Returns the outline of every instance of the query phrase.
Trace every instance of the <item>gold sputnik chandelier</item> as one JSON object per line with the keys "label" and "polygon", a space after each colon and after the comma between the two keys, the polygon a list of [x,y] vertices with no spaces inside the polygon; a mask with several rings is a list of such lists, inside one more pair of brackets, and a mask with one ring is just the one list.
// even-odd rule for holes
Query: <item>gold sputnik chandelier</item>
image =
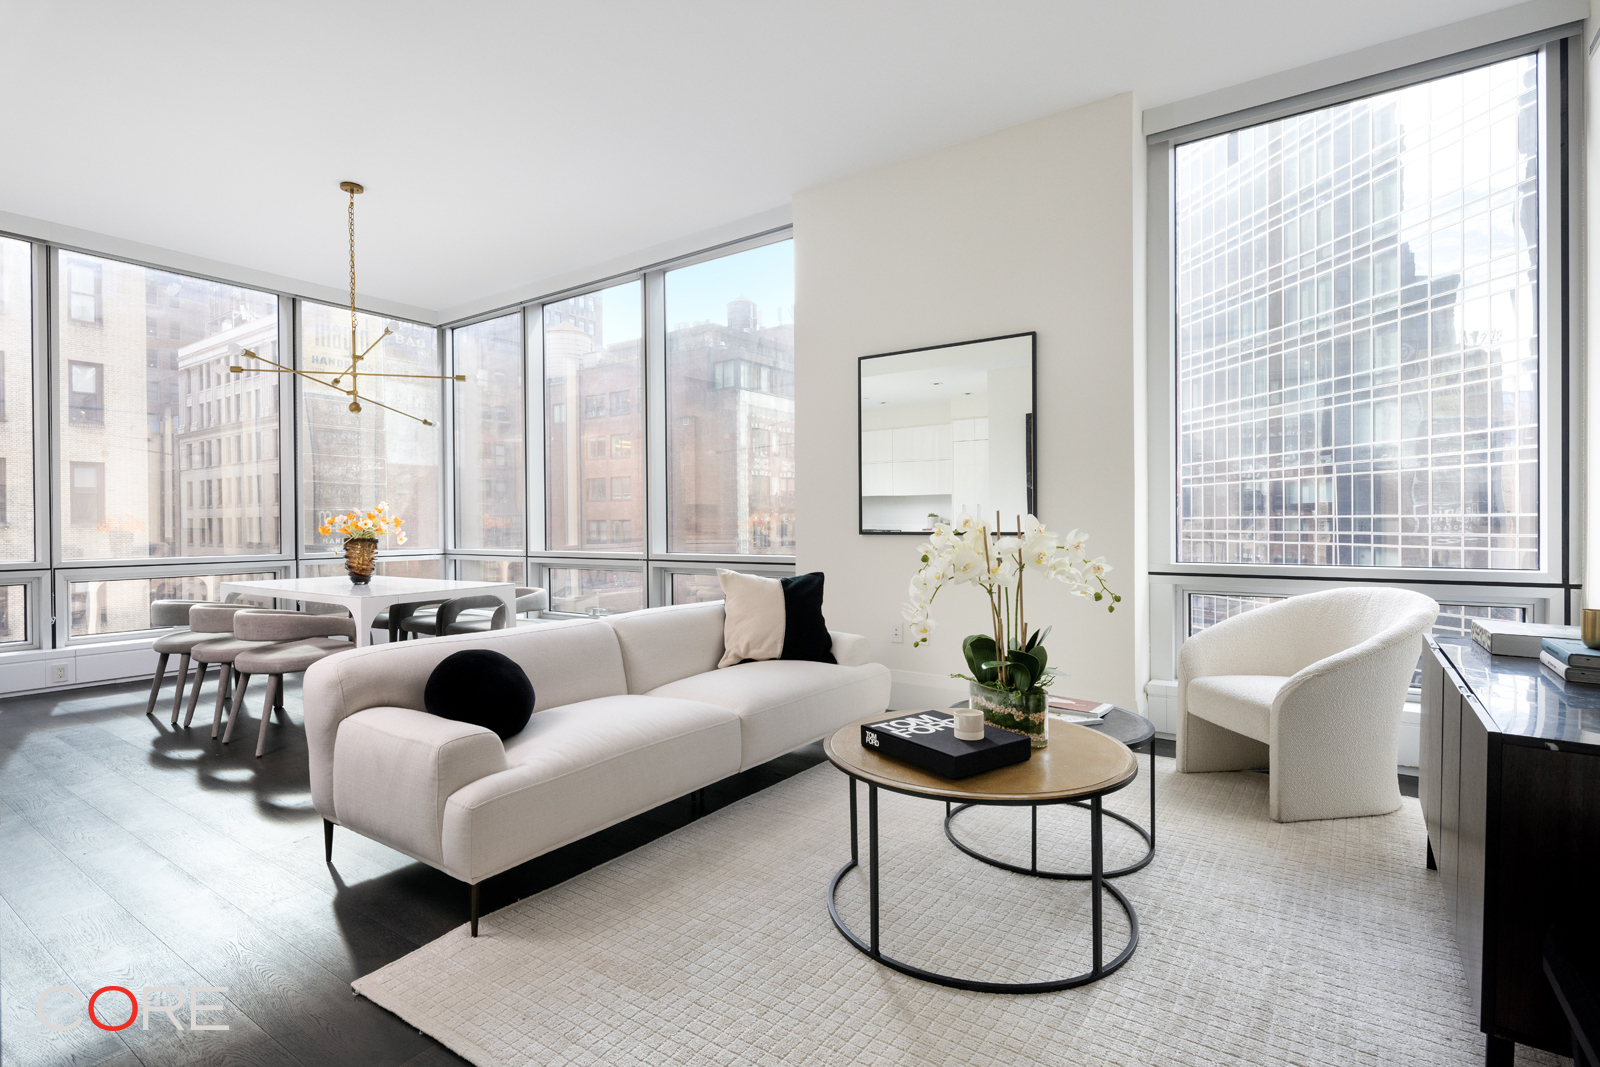
{"label": "gold sputnik chandelier", "polygon": [[[465,382],[465,375],[435,375],[380,372],[360,372],[359,367],[365,356],[394,331],[388,327],[365,349],[357,353],[357,331],[354,206],[356,194],[364,192],[364,187],[356,182],[342,181],[339,188],[349,194],[348,218],[351,345],[352,361],[345,370],[329,379],[277,363],[247,349],[241,353],[241,360],[247,358],[266,364],[265,373],[283,373],[296,375],[350,397],[349,412],[360,414],[363,401],[418,421],[425,426],[434,426],[432,421],[359,394],[359,376],[413,378]],[[232,373],[242,373],[245,368],[242,364],[229,367]],[[342,383],[347,377],[350,383],[347,389]]]}

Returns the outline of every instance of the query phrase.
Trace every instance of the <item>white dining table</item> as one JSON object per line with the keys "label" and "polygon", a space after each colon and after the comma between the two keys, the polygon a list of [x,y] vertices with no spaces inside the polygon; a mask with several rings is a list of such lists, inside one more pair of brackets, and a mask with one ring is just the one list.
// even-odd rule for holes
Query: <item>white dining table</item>
{"label": "white dining table", "polygon": [[333,577],[224,581],[218,586],[225,597],[228,593],[339,606],[349,610],[356,623],[356,645],[361,648],[370,644],[372,622],[381,611],[398,604],[446,600],[461,597],[486,595],[498,597],[507,607],[509,617],[514,620],[516,611],[516,585],[508,583],[438,580],[374,575],[369,584],[355,585],[345,577]]}

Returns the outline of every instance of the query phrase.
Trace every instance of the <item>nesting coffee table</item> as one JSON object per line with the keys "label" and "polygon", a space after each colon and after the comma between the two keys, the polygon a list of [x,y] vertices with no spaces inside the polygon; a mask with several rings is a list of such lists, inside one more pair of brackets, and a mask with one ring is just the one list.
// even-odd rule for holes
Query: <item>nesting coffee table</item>
{"label": "nesting coffee table", "polygon": [[[1103,873],[1105,878],[1115,878],[1136,872],[1150,863],[1155,853],[1156,783],[1155,764],[1155,728],[1150,719],[1114,705],[1098,723],[1083,723],[1084,728],[1105,734],[1131,748],[1144,743],[1150,756],[1149,787],[1150,799],[1148,829],[1140,826],[1131,819],[1117,812],[1105,811],[1104,815],[1123,824],[1141,836],[1147,845],[1144,856],[1132,863]],[[945,832],[951,842],[968,855],[996,867],[1043,878],[1065,880],[1087,880],[1091,875],[1086,872],[1066,872],[1041,870],[1038,863],[1037,806],[1032,809],[1032,841],[1030,866],[1025,868],[984,855],[961,841],[955,834],[954,818],[962,812],[979,805],[968,803],[953,807],[947,803]],[[1070,802],[1075,807],[1088,808],[1088,802],[1079,800]],[[969,705],[964,701],[950,707],[964,709]]]}
{"label": "nesting coffee table", "polygon": [[[827,891],[831,920],[848,942],[869,957],[913,978],[966,990],[995,993],[1044,993],[1085,985],[1117,970],[1131,957],[1138,944],[1139,924],[1131,903],[1103,870],[1103,797],[1127,786],[1139,773],[1130,747],[1105,732],[1053,721],[1048,748],[1034,751],[1028,761],[959,780],[947,779],[867,750],[860,743],[860,722],[840,729],[824,742],[825,754],[850,780],[851,859],[833,875]],[[1090,816],[1091,869],[1083,878],[1091,884],[1092,968],[1073,976],[1037,982],[990,982],[942,974],[895,959],[884,952],[880,943],[880,904],[878,800],[879,789],[947,803],[947,827],[952,805],[1038,806],[1056,804],[1086,804]],[[842,878],[860,864],[858,782],[867,786],[868,832],[869,934],[863,939],[843,921],[835,899]],[[1117,901],[1130,923],[1127,944],[1107,962],[1102,941],[1102,898],[1107,892]],[[980,857],[961,846],[978,859],[1028,876],[1041,874]],[[1035,869],[1037,864],[1037,825],[1035,816]],[[1044,877],[1072,877],[1057,872]]]}

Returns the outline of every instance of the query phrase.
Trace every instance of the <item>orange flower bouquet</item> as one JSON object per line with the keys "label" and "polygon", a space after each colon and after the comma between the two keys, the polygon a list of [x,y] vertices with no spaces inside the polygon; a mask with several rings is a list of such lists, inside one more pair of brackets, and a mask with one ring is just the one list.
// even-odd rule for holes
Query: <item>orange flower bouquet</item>
{"label": "orange flower bouquet", "polygon": [[406,535],[402,529],[403,519],[389,512],[387,502],[380,502],[371,510],[365,512],[351,511],[342,516],[328,515],[317,529],[321,536],[331,536],[336,533],[346,539],[374,539],[393,533],[396,545],[405,545]]}
{"label": "orange flower bouquet", "polygon": [[328,515],[317,529],[321,536],[340,536],[344,538],[345,564],[352,583],[357,585],[369,583],[375,566],[375,555],[378,538],[393,533],[396,546],[405,544],[407,539],[402,527],[403,520],[389,512],[387,502],[381,502],[366,512],[351,511],[342,516]]}

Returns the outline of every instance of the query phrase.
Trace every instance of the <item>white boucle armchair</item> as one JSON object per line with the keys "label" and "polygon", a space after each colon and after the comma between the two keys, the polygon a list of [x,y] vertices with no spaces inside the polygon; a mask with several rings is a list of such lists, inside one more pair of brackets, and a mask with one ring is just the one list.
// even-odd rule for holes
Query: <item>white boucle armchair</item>
{"label": "white boucle armchair", "polygon": [[1270,813],[1279,822],[1387,814],[1401,805],[1396,768],[1400,719],[1424,635],[1437,620],[1438,604],[1422,594],[1395,588],[1337,589],[1298,596],[1227,619],[1186,640],[1179,653],[1177,767],[1180,772],[1232,771],[1270,766]]}

